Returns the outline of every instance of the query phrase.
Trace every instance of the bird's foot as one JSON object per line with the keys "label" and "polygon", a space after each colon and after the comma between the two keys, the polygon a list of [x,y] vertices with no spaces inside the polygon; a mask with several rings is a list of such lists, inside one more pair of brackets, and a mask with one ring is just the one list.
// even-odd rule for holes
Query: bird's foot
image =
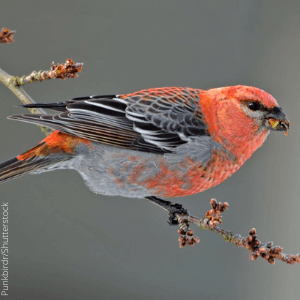
{"label": "bird's foot", "polygon": [[179,229],[178,232],[180,236],[178,240],[179,242],[179,247],[182,248],[187,245],[192,246],[200,241],[199,237],[194,236],[194,232],[190,228],[189,220],[190,214],[182,205],[177,203],[173,204],[172,202],[168,201],[152,196],[146,198],[169,212],[168,225],[175,226],[179,225]]}
{"label": "bird's foot", "polygon": [[188,211],[180,204],[177,203],[173,204],[169,201],[165,201],[168,202],[169,202],[169,208],[167,209],[169,212],[169,217],[168,221],[167,221],[170,226],[175,226],[179,225],[179,223],[177,215],[185,216],[189,216],[190,215]]}

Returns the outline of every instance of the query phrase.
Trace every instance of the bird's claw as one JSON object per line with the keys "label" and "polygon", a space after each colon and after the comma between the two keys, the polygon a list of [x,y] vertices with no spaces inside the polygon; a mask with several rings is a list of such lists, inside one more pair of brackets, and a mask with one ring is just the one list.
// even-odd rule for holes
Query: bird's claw
{"label": "bird's claw", "polygon": [[194,236],[193,232],[190,228],[189,222],[190,214],[181,204],[176,203],[174,204],[169,201],[164,200],[154,196],[150,196],[145,198],[149,200],[163,208],[169,212],[168,225],[175,226],[179,225],[178,233],[180,234],[179,240],[179,247],[181,248],[187,245],[192,246],[200,241],[198,237]]}
{"label": "bird's claw", "polygon": [[182,248],[187,245],[192,246],[193,246],[201,241],[198,237],[194,236],[194,232],[190,228],[190,226],[188,218],[190,215],[188,211],[180,204],[176,203],[177,204],[172,204],[170,205],[169,214],[168,224],[172,226],[174,226],[179,225],[180,229],[179,228],[178,232],[180,235],[179,240],[178,238],[179,243],[179,247]]}
{"label": "bird's claw", "polygon": [[179,225],[179,221],[178,220],[177,215],[188,216],[189,216],[189,212],[180,204],[176,203],[174,204],[170,204],[169,213],[169,217],[168,221],[167,221],[170,226],[175,226]]}

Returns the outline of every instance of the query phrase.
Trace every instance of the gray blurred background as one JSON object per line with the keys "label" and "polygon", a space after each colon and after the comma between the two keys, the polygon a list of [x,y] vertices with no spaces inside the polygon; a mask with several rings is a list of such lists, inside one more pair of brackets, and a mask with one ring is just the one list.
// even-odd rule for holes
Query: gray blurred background
{"label": "gray blurred background", "polygon": [[[185,86],[206,89],[222,86],[241,84],[257,86],[273,94],[287,114],[292,124],[288,138],[282,133],[272,132],[267,141],[237,173],[219,186],[198,195],[177,199],[196,215],[201,216],[208,210],[210,197],[229,202],[231,208],[224,215],[224,227],[244,235],[255,226],[262,241],[271,240],[284,247],[285,252],[300,252],[299,225],[300,195],[299,172],[299,150],[300,34],[300,0],[279,1],[263,0],[217,1],[139,1],[135,0],[117,1],[1,1],[0,12],[0,26],[17,30],[14,44],[0,46],[0,67],[12,75],[26,75],[35,70],[48,70],[52,61],[64,62],[68,57],[85,65],[78,79],[51,81],[26,85],[25,90],[38,102],[64,101],[73,97],[100,94],[128,93],[145,88],[167,86]],[[96,195],[89,191],[78,174],[73,171],[55,171],[36,176],[26,176],[4,184],[0,188],[1,202],[9,202],[9,299],[184,299],[297,299],[300,291],[299,282],[300,266],[290,266],[278,261],[274,267],[260,259],[254,262],[249,260],[247,251],[226,243],[216,234],[195,229],[202,242],[195,247],[179,249],[177,229],[166,225],[167,215],[157,207],[142,200]],[[6,160],[32,147],[44,137],[36,126],[7,120],[8,115],[22,113],[25,109],[13,107],[21,103],[4,85],[0,84],[0,161]]]}

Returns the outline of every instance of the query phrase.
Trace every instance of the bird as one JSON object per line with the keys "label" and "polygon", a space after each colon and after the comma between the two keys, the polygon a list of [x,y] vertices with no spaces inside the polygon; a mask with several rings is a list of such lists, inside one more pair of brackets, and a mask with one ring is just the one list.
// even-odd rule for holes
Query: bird
{"label": "bird", "polygon": [[[73,98],[64,102],[27,104],[22,106],[26,108],[41,108],[55,111],[55,114],[26,114],[9,116],[9,119],[27,122],[48,127],[54,131],[33,148],[0,164],[0,183],[26,174],[35,174],[60,169],[73,169],[79,173],[91,191],[104,195],[134,198],[146,198],[163,206],[170,206],[170,202],[162,199],[166,198],[187,196],[202,192],[221,183],[237,171],[265,141],[270,131],[288,131],[290,123],[286,115],[272,95],[256,87],[238,85],[205,90],[185,87],[163,87],[146,89],[127,94],[111,95],[99,95]],[[183,209],[179,204],[174,208]]]}

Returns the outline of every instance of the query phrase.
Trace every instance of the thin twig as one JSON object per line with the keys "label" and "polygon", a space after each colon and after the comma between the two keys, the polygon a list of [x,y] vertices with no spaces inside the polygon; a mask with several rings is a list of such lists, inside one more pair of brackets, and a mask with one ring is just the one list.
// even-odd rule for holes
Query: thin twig
{"label": "thin twig", "polygon": [[4,27],[4,28],[1,29],[0,34],[0,44],[8,44],[14,42],[13,38],[16,31],[10,30]]}
{"label": "thin twig", "polygon": [[[198,240],[194,241],[190,241],[186,234],[189,223],[195,224],[202,229],[214,232],[221,236],[226,242],[230,242],[239,247],[243,247],[250,251],[250,259],[255,260],[259,257],[261,257],[270,263],[275,265],[275,259],[277,259],[290,264],[300,263],[300,254],[293,255],[291,254],[286,254],[282,252],[283,248],[279,246],[273,246],[273,242],[262,243],[257,237],[255,228],[251,229],[247,237],[243,237],[239,234],[235,234],[228,230],[219,227],[218,225],[222,222],[221,213],[228,209],[228,203],[217,203],[215,199],[212,199],[210,203],[213,208],[207,212],[205,218],[201,218],[185,214],[176,214],[180,225],[179,233],[181,236],[179,239],[180,247],[184,247],[186,245],[192,245],[199,242]],[[193,232],[187,235],[193,235]]]}
{"label": "thin twig", "polygon": [[[29,76],[15,77],[10,75],[1,69],[0,70],[0,81],[5,85],[20,99],[23,104],[31,104],[36,103],[20,86],[33,82],[56,78],[61,79],[70,78],[74,78],[79,77],[77,73],[81,72],[82,67],[83,63],[74,63],[70,58],[65,62],[67,63],[55,65],[53,61],[50,70],[46,71],[32,72]],[[32,114],[45,114],[45,110],[38,108],[28,108]],[[46,127],[38,125],[42,132],[48,135],[53,131]]]}
{"label": "thin twig", "polygon": [[[0,81],[5,85],[20,99],[23,104],[31,104],[36,102],[20,87],[16,86],[13,79],[14,77],[8,74],[0,68]],[[46,112],[42,109],[36,108],[29,108],[30,112],[34,114],[43,114]],[[48,135],[53,131],[43,126],[38,126],[41,130],[41,131],[47,135]]]}
{"label": "thin twig", "polygon": [[55,65],[52,61],[51,69],[46,71],[37,71],[39,72],[33,71],[30,75],[19,77],[14,77],[13,80],[16,86],[21,86],[26,84],[29,83],[40,81],[44,81],[50,79],[57,79],[76,78],[78,77],[78,73],[81,72],[83,64],[81,63],[74,63],[71,59],[67,59],[65,63],[63,64],[59,64]]}

